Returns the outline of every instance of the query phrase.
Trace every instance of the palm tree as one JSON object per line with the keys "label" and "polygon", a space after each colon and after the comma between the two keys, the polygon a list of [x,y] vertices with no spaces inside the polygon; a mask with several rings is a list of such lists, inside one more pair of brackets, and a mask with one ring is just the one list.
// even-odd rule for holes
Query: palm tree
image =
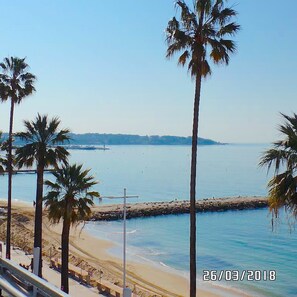
{"label": "palm tree", "polygon": [[29,67],[24,58],[11,57],[9,58],[5,58],[3,62],[0,65],[0,69],[2,73],[0,73],[0,97],[2,101],[11,100],[9,132],[8,145],[8,192],[7,225],[6,248],[6,257],[10,260],[11,232],[11,209],[12,187],[12,174],[13,170],[12,165],[12,142],[13,124],[14,108],[16,104],[20,104],[24,98],[32,94],[35,90],[34,85],[36,78],[34,75],[28,72]]}
{"label": "palm tree", "polygon": [[52,173],[56,179],[54,183],[48,180],[44,183],[49,187],[50,190],[44,198],[46,207],[47,207],[49,220],[53,223],[59,223],[62,218],[63,224],[62,235],[61,237],[62,253],[61,286],[62,290],[67,293],[69,292],[68,272],[69,240],[70,227],[80,222],[88,220],[90,216],[94,197],[100,197],[99,192],[89,190],[98,182],[95,181],[93,176],[89,175],[89,170],[82,170],[82,165],[75,164],[70,166],[65,166]]}
{"label": "palm tree", "polygon": [[281,114],[285,120],[284,124],[280,125],[279,130],[283,136],[281,140],[274,142],[272,148],[263,153],[259,165],[262,166],[267,166],[268,172],[273,165],[274,168],[274,175],[268,183],[269,191],[269,206],[272,213],[272,220],[279,217],[279,209],[283,207],[288,211],[292,213],[295,220],[297,217],[297,172],[296,174],[297,166],[297,114],[294,113],[293,116],[288,116],[284,114]]}
{"label": "palm tree", "polygon": [[170,58],[176,54],[180,53],[178,60],[179,65],[184,66],[187,64],[188,69],[195,82],[194,112],[193,119],[192,142],[191,170],[190,189],[190,290],[190,297],[196,296],[196,213],[195,209],[196,191],[196,171],[198,128],[201,82],[202,78],[211,74],[211,69],[208,58],[215,64],[229,64],[229,55],[235,52],[236,48],[235,43],[229,39],[232,36],[240,29],[239,25],[232,21],[232,18],[236,16],[237,12],[230,8],[225,8],[223,0],[193,0],[193,10],[182,0],[176,1],[176,6],[180,11],[180,21],[174,17],[169,21],[166,30],[167,37],[166,40],[168,45],[166,57]]}
{"label": "palm tree", "polygon": [[60,120],[56,118],[49,119],[47,115],[42,116],[38,114],[34,121],[24,121],[25,132],[16,133],[16,136],[26,143],[24,146],[17,148],[15,161],[17,166],[20,168],[24,166],[31,167],[35,162],[37,169],[37,178],[36,197],[35,218],[34,241],[34,247],[40,247],[40,262],[38,275],[42,276],[41,266],[42,252],[42,206],[43,194],[44,174],[44,170],[50,166],[56,168],[60,162],[67,164],[67,159],[69,154],[67,150],[59,145],[64,143],[70,139],[69,130],[65,129],[59,130]]}

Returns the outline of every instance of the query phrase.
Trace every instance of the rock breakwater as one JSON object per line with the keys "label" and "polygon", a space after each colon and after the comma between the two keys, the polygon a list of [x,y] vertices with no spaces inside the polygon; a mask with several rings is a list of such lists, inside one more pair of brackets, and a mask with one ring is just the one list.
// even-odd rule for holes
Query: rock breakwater
{"label": "rock breakwater", "polygon": [[[255,209],[268,207],[268,201],[267,197],[240,197],[219,198],[198,200],[196,203],[196,212],[213,212],[235,210]],[[176,214],[182,214],[189,213],[189,209],[190,205],[189,201],[185,201],[173,200],[175,201],[161,202],[149,202],[143,203],[127,204],[127,218],[133,218],[154,216]],[[114,205],[103,205],[94,207],[91,219],[92,221],[105,220],[109,220],[107,221],[122,219],[123,215],[123,206],[119,204]]]}

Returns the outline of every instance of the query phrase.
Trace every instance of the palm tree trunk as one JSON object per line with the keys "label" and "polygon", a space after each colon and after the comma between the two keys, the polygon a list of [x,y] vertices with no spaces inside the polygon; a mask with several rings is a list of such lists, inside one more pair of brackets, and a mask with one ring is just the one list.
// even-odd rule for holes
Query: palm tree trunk
{"label": "palm tree trunk", "polygon": [[62,240],[62,260],[61,279],[61,290],[67,293],[69,293],[69,288],[68,269],[68,264],[69,258],[68,260],[69,254],[69,238],[70,226],[70,222],[66,219],[64,219],[63,224],[62,237],[61,242]]}
{"label": "palm tree trunk", "polygon": [[38,276],[42,278],[42,212],[43,206],[42,208],[43,192],[43,181],[44,169],[43,164],[38,164],[37,167],[37,178],[36,199],[35,217],[34,238],[34,247],[39,247],[40,249],[40,256],[39,263]]}
{"label": "palm tree trunk", "polygon": [[11,252],[10,254],[11,246],[11,210],[12,190],[12,175],[13,171],[12,162],[12,137],[13,125],[14,105],[14,101],[12,97],[11,99],[10,120],[9,130],[8,149],[8,197],[7,214],[7,218],[6,249],[6,258],[9,259],[11,258]]}
{"label": "palm tree trunk", "polygon": [[195,92],[194,107],[193,123],[192,140],[192,145],[191,168],[190,193],[190,297],[196,297],[196,174],[197,154],[198,132],[199,108],[200,102],[201,80],[201,75],[197,75],[196,78]]}

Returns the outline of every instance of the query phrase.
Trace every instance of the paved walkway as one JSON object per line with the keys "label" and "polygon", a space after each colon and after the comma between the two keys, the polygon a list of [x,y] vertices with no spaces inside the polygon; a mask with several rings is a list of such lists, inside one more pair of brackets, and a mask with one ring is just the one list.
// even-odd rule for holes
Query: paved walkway
{"label": "paved walkway", "polygon": [[[73,297],[96,297],[100,296],[104,297],[104,295],[98,293],[98,291],[96,288],[88,287],[79,283],[79,282],[69,278],[69,285],[70,291],[69,295]],[[60,286],[60,273],[57,271],[50,268],[48,263],[45,262],[43,266],[43,276],[45,279],[59,288]],[[12,250],[11,257],[12,260],[17,263],[21,263],[27,265],[29,265],[31,262],[32,255],[26,255],[23,251],[16,249],[17,250]]]}

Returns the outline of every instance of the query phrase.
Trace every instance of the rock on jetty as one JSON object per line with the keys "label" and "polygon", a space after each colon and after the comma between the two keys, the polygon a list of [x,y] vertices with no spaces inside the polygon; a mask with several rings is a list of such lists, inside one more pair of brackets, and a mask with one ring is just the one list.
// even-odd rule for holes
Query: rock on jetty
{"label": "rock on jetty", "polygon": [[[255,209],[268,207],[268,201],[267,197],[247,197],[237,196],[239,197],[222,198],[218,198],[198,200],[196,203],[196,212],[213,212],[235,210]],[[189,201],[185,201],[173,200],[175,201],[163,202],[151,202],[143,203],[127,204],[127,219],[131,218],[155,216],[164,215],[189,213],[189,209],[190,205]],[[114,205],[103,205],[94,207],[91,219],[92,221],[105,220],[109,220],[107,221],[122,219],[123,215],[123,208],[122,204],[118,204]]]}

